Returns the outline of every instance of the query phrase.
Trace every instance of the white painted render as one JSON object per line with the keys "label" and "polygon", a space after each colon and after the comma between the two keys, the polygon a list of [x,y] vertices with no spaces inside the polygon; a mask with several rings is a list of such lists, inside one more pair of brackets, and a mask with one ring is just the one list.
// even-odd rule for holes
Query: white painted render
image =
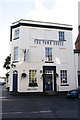
{"label": "white painted render", "polygon": [[74,53],[74,59],[75,71],[75,78],[77,88],[78,86],[78,70],[79,72],[78,66],[79,68],[78,61],[78,54]]}
{"label": "white painted render", "polygon": [[80,52],[78,55],[78,71],[80,71]]}
{"label": "white painted render", "polygon": [[[18,71],[18,92],[43,92],[43,79],[41,78],[42,74],[40,71],[41,69],[43,72],[43,66],[56,66],[56,72],[57,74],[58,72],[59,76],[56,81],[57,87],[57,91],[67,91],[73,89],[77,87],[76,77],[74,59],[75,59],[74,57],[72,41],[72,31],[69,30],[44,28],[28,26],[22,26],[12,29],[12,36],[11,53],[11,64],[14,60],[14,47],[18,47],[18,62],[13,64],[17,65],[15,66],[17,67],[11,68],[10,73],[10,91],[13,91],[13,71],[16,70]],[[51,44],[53,45],[45,45],[41,43],[42,44],[38,44],[34,43],[35,38],[36,39],[43,40],[49,41],[47,40],[52,40],[59,41],[59,37],[58,32],[60,31],[64,31],[65,33],[65,40],[67,41],[63,41],[63,46],[57,45]],[[38,87],[29,87],[29,70],[37,70],[37,79]],[[45,47],[49,47],[52,48],[52,58],[54,62],[55,63],[45,63]],[[60,70],[67,70],[67,83],[70,85],[68,86],[61,86],[60,78]],[[46,24],[65,27],[71,28],[71,25],[66,25],[47,23],[37,23],[36,21],[36,24]],[[19,39],[15,40],[13,40],[14,38],[14,31],[17,29],[19,29]],[[25,78],[21,78],[21,74],[24,70],[27,75],[27,77]],[[24,56],[23,49],[26,49],[27,51],[26,57],[26,61],[24,61]],[[32,23],[32,21],[19,21],[21,22],[25,22]],[[13,26],[17,24],[18,23],[14,23]],[[54,79],[52,79],[53,83],[54,85]],[[54,92],[54,87],[53,90]]]}

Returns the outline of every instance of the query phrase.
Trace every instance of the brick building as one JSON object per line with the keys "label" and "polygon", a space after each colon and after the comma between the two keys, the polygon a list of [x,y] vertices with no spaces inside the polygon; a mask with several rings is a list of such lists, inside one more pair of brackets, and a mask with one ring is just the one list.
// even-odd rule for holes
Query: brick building
{"label": "brick building", "polygon": [[75,43],[75,48],[78,50],[80,50],[80,25],[78,29],[79,29],[79,31],[78,36]]}
{"label": "brick building", "polygon": [[79,24],[78,31],[78,36],[75,43],[75,50],[74,51],[76,60],[75,58],[76,63],[75,61],[76,64],[76,67],[77,71],[76,72],[78,80],[77,85],[80,86],[80,26]]}

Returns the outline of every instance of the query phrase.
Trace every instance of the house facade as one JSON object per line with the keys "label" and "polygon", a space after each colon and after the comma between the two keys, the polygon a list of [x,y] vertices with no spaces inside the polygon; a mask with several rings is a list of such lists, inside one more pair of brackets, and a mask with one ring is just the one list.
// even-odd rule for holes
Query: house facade
{"label": "house facade", "polygon": [[77,86],[80,87],[80,24],[78,27],[78,36],[75,42],[75,48],[74,52],[75,58],[76,68],[77,82]]}
{"label": "house facade", "polygon": [[65,91],[73,89],[77,87],[76,82],[75,66],[74,61],[74,57],[72,41],[72,25],[54,23],[46,22],[35,21],[27,20],[20,20],[12,24],[11,29],[10,42],[11,40],[11,62],[12,66],[10,70],[10,91],[21,92],[37,92],[56,91]]}

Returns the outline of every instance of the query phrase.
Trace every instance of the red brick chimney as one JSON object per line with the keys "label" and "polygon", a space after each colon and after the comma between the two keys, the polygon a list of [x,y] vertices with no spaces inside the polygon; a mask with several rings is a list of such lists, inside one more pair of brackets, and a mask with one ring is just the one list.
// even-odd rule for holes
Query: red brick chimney
{"label": "red brick chimney", "polygon": [[78,28],[78,36],[75,43],[75,48],[76,50],[80,50],[80,25]]}

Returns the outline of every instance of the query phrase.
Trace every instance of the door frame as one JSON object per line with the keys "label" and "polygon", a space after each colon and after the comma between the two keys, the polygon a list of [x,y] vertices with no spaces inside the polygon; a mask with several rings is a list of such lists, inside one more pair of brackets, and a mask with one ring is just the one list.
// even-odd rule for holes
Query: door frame
{"label": "door frame", "polygon": [[[17,92],[18,86],[18,71],[14,70],[16,71],[13,71],[13,92]],[[14,78],[15,76],[15,80]]]}
{"label": "door frame", "polygon": [[[55,82],[53,83],[54,85],[54,91],[56,91],[56,75],[55,77],[56,70],[56,66],[43,66],[43,74],[45,74],[45,71],[48,70],[53,70],[54,74],[54,81],[51,82]],[[43,92],[45,92],[45,78],[43,78]]]}
{"label": "door frame", "polygon": [[[53,91],[53,81],[52,77],[53,79],[52,75],[54,74],[45,74],[45,77],[48,77],[47,80],[49,77],[47,76],[50,76],[51,80],[50,82],[51,88],[50,90],[46,90],[46,88],[45,89],[46,93],[48,91]],[[45,86],[46,86],[46,82],[48,86],[48,83],[46,81],[46,80],[45,78]]]}
{"label": "door frame", "polygon": [[78,86],[80,86],[80,75],[78,75]]}

